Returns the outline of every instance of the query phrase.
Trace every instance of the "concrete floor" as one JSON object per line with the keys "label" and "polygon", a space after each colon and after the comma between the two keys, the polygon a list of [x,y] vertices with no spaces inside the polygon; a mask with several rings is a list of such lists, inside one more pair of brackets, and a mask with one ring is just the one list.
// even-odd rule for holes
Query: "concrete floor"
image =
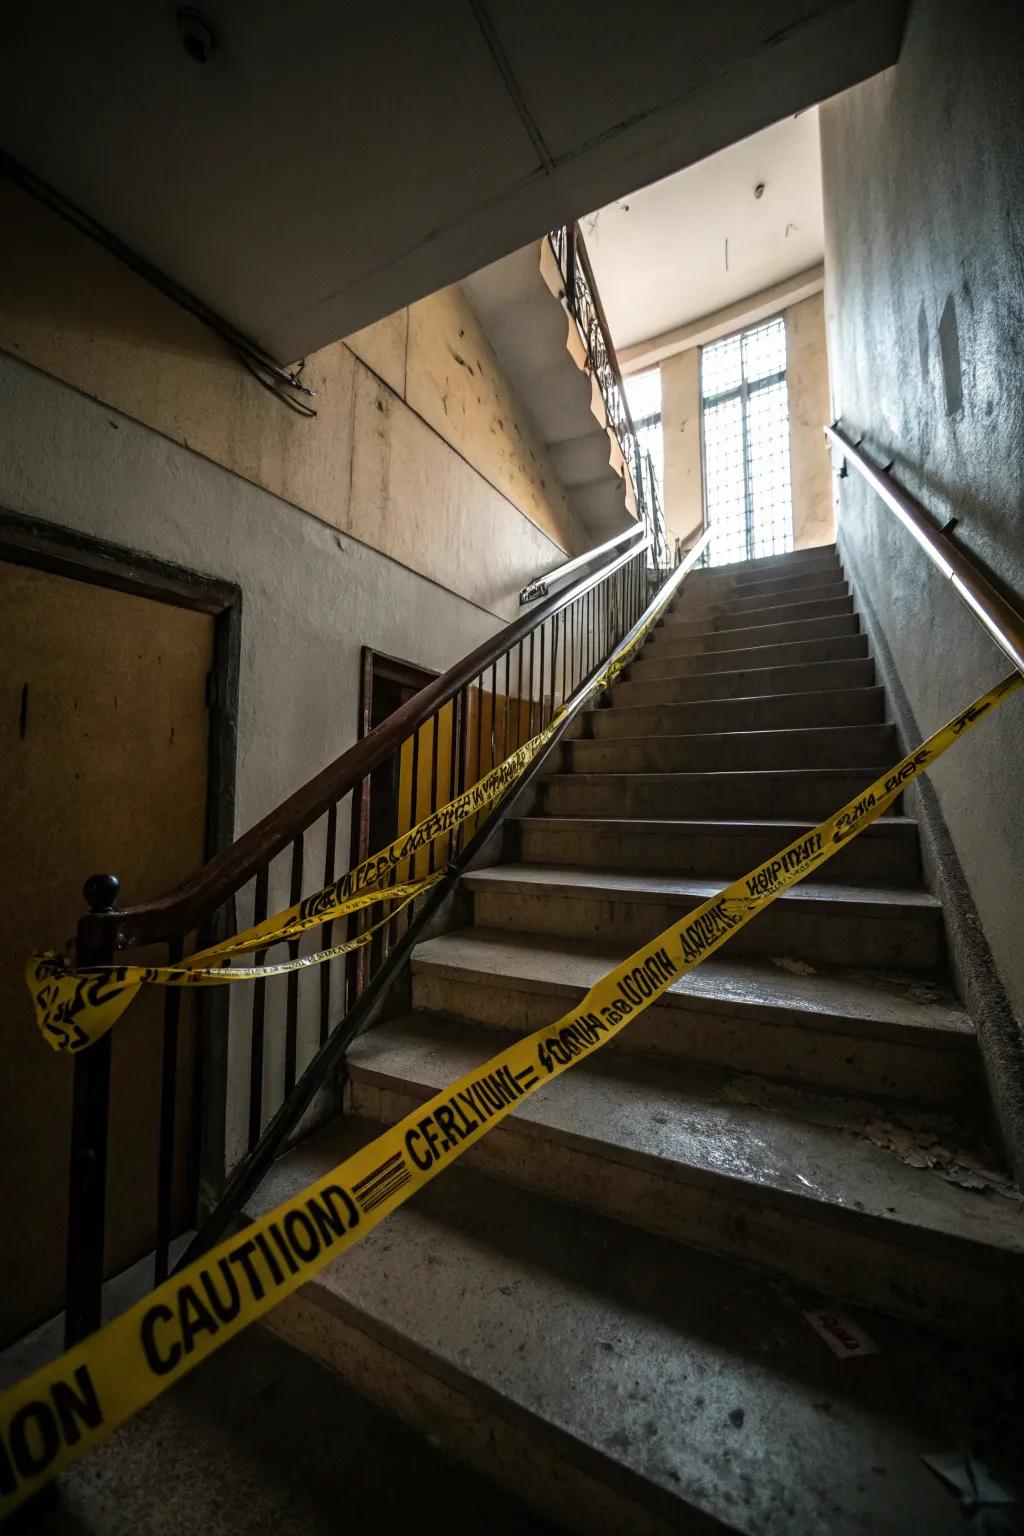
{"label": "concrete floor", "polygon": [[257,1325],[225,1347],[62,1479],[55,1500],[14,1518],[9,1529],[19,1536],[173,1536],[186,1531],[201,1536],[336,1536],[343,1531],[359,1536],[451,1536],[454,1530],[509,1536],[559,1536],[554,1527],[467,1468],[459,1465],[302,1353]]}

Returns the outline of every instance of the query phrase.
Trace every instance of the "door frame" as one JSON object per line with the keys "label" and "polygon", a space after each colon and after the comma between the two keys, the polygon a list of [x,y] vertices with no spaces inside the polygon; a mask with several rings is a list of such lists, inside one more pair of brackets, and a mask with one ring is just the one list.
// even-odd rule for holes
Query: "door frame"
{"label": "door frame", "polygon": [[[61,525],[0,508],[0,560],[212,615],[215,621],[212,667],[207,676],[208,741],[204,860],[231,844],[235,833],[238,704],[240,677],[242,589],[236,584]],[[185,1130],[185,1153],[190,1199],[198,1207],[208,1193],[217,1195],[226,1177],[225,1142],[228,1077],[228,989],[214,988],[197,993],[196,1080],[193,1087],[191,1124]],[[232,914],[228,911],[201,933],[201,943],[211,943],[232,931]]]}

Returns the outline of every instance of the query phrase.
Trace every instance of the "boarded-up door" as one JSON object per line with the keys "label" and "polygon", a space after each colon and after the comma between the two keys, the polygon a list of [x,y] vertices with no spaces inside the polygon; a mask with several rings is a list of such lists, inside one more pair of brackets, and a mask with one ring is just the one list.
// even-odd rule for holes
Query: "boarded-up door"
{"label": "boarded-up door", "polygon": [[[212,666],[214,620],[211,615],[27,567],[0,564],[0,855],[0,1345],[62,1309],[63,1302],[72,1063],[50,1051],[36,1031],[22,974],[26,956],[70,938],[84,908],[80,887],[92,872],[117,874],[124,904],[157,897],[203,862],[207,767],[206,677]],[[153,1248],[162,1009],[156,990],[142,995],[117,1027],[113,1051],[108,1192],[107,1273],[116,1273]],[[192,1015],[186,1008],[180,1042],[178,1124],[188,1123],[195,1046]],[[178,1137],[177,1225],[189,1220],[184,1137]]]}

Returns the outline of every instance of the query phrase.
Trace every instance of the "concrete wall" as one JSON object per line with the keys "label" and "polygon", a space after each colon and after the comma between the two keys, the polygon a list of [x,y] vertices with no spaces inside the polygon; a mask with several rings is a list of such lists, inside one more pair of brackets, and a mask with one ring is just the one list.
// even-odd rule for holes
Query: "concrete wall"
{"label": "concrete wall", "polygon": [[794,547],[798,549],[832,543],[836,537],[830,463],[823,427],[831,418],[823,294],[819,293],[785,310],[794,537]]}
{"label": "concrete wall", "polygon": [[678,537],[689,543],[703,522],[703,501],[699,377],[699,348],[693,347],[666,359],[660,364],[664,463],[664,512],[670,539]]}
{"label": "concrete wall", "polygon": [[[237,583],[243,595],[236,834],[251,825],[356,740],[362,646],[441,671],[518,613],[518,588],[587,544],[550,464],[461,289],[446,290],[308,359],[303,377],[316,391],[317,420],[301,420],[261,387],[215,337],[97,247],[11,186],[0,181],[0,422],[0,505]],[[282,1069],[281,993],[268,1018],[265,1103],[271,1112],[278,1102]],[[317,985],[302,977],[299,1069],[313,1052],[318,1030]],[[248,1079],[247,1015],[233,1018],[229,1050],[236,1083]],[[270,910],[288,904],[286,856],[273,867]],[[229,1153],[240,1149],[245,1106],[235,1097],[229,1106]],[[315,833],[306,844],[307,887],[316,886],[324,852]],[[131,733],[111,745],[123,774],[132,774]],[[348,824],[339,823],[340,858],[348,854]],[[236,920],[248,922],[252,910],[242,898]]]}
{"label": "concrete wall", "polygon": [[[1024,311],[1024,169],[1020,137],[1024,113],[1024,19],[1018,5],[1002,0],[966,6],[955,0],[915,0],[898,66],[821,108],[830,361],[835,412],[878,462],[894,461],[896,475],[942,520],[957,515],[956,539],[1024,607],[1024,398],[1021,345]],[[1024,844],[1020,811],[1024,704],[1018,696],[939,764],[931,777],[999,976],[1018,1022],[989,1041],[988,1062],[1003,1098],[1004,1128],[1015,1126],[1024,1165],[1024,1082],[1018,1032],[1024,1007],[1024,948],[1021,944],[1020,902]],[[1006,662],[915,544],[853,473],[839,483],[842,549],[873,609],[919,730],[926,733],[1008,670]]]}
{"label": "concrete wall", "polygon": [[[782,309],[786,321],[794,539],[795,549],[831,543],[834,537],[834,519],[829,462],[821,427],[830,419],[828,365],[822,294],[816,293]],[[666,522],[673,533],[689,539],[704,517],[700,435],[699,346],[692,346],[661,361],[662,425],[664,437]],[[751,315],[759,310],[762,295],[754,295],[749,302]],[[732,329],[742,329],[747,322],[739,315]]]}
{"label": "concrete wall", "polygon": [[270,397],[213,334],[12,184],[0,181],[0,221],[6,233],[0,251],[0,346],[149,426],[494,613],[512,617],[523,582],[587,543],[549,461],[460,288],[446,290],[308,358],[303,378],[316,392],[317,420],[304,420]]}

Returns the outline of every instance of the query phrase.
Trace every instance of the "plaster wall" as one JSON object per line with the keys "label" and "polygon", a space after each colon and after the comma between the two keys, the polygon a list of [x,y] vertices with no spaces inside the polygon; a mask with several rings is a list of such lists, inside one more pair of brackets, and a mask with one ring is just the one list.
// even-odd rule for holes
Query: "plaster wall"
{"label": "plaster wall", "polygon": [[799,549],[833,543],[835,528],[830,462],[823,428],[831,419],[823,293],[818,293],[785,310],[794,546]]}
{"label": "plaster wall", "polygon": [[[957,516],[956,539],[1021,607],[1024,602],[1024,417],[1021,340],[1024,326],[1024,163],[1020,151],[1024,88],[1018,61],[1024,53],[1024,16],[1011,0],[986,0],[969,8],[953,0],[915,0],[899,65],[821,108],[829,346],[834,408],[847,432],[895,474],[942,522]],[[869,599],[920,732],[926,734],[1005,672],[1008,664],[911,538],[854,473],[840,481],[840,538],[845,557]],[[939,764],[930,777],[1019,1033],[1024,1004],[1024,949],[1020,941],[1020,898],[1024,851],[1020,803],[1020,768],[1024,743],[1024,705],[1018,696]],[[1024,1149],[1024,1076],[1005,1054],[1001,1068],[1010,1098],[1016,1095],[1016,1133]]]}
{"label": "plaster wall", "polygon": [[[549,461],[461,288],[435,295],[308,359],[302,376],[316,391],[317,420],[302,420],[264,390],[214,336],[95,245],[11,185],[0,180],[0,422],[0,506],[236,583],[243,592],[235,835],[250,826],[357,739],[361,647],[442,671],[519,612],[518,589],[587,544]],[[229,1050],[228,1162],[242,1149],[249,1061],[247,1004],[232,1002]],[[281,1099],[284,990],[269,986],[264,1102],[271,1113]],[[299,1070],[314,1051],[318,1035],[318,983],[300,980]],[[306,836],[307,889],[315,888],[324,865],[323,826]],[[289,904],[287,855],[271,868],[270,911]],[[134,772],[130,731],[110,746],[124,775]],[[236,923],[251,921],[251,890],[237,902]],[[338,826],[339,858],[350,846],[345,811]]]}
{"label": "plaster wall", "polygon": [[[357,736],[359,663],[362,644],[442,670],[499,627],[494,616],[312,516],[287,506],[269,492],[9,355],[0,353],[0,506],[122,544],[238,584],[244,593],[239,700],[236,831],[251,825],[348,746]],[[300,991],[300,1068],[313,1052],[318,1030],[317,987],[304,979]],[[267,1024],[266,1101],[273,1107],[279,1101],[282,1031],[271,1016]],[[232,1081],[247,1082],[246,1016],[232,1024]],[[288,904],[288,858],[281,855],[273,866],[270,911]],[[244,1105],[233,1097],[229,1106],[229,1152],[242,1148]],[[305,851],[309,870],[323,869],[323,851],[314,835]],[[251,906],[242,900],[236,918],[243,924],[251,920]],[[110,750],[129,757],[130,741],[111,741]],[[348,825],[339,825],[339,849],[348,848]],[[125,889],[124,904],[136,898]]]}
{"label": "plaster wall", "polygon": [[307,358],[302,378],[315,392],[316,420],[302,419],[270,396],[211,332],[10,182],[0,180],[0,218],[6,233],[0,251],[0,346],[43,369],[491,611],[511,618],[521,585],[587,544],[549,459],[460,288],[447,289]]}
{"label": "plaster wall", "polygon": [[[822,294],[818,292],[785,308],[793,508],[794,548],[831,544],[834,538],[834,518],[829,461],[822,429],[830,417],[827,347]],[[665,464],[665,519],[672,534],[689,540],[704,518],[700,426],[700,346],[677,352],[660,363]],[[750,323],[759,311],[762,295],[754,295],[749,304]],[[747,321],[738,314],[733,329],[742,329]]]}
{"label": "plaster wall", "polygon": [[664,484],[665,516],[670,542],[677,537],[688,543],[703,523],[703,508],[699,367],[699,348],[693,347],[669,357],[660,364],[664,466]]}

